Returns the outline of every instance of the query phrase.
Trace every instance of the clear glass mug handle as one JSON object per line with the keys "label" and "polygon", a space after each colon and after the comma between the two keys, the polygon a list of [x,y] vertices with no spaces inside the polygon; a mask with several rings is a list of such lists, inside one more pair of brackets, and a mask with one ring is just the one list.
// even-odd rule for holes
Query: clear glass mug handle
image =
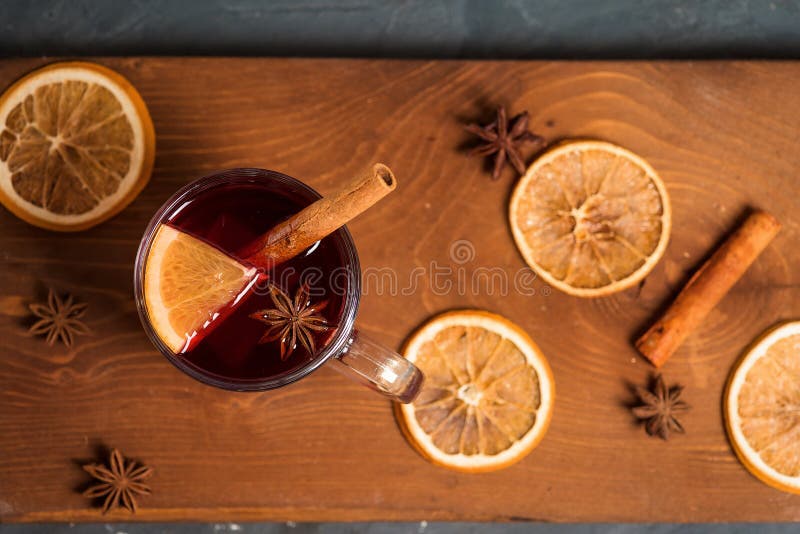
{"label": "clear glass mug handle", "polygon": [[407,403],[411,402],[420,391],[424,378],[422,372],[408,360],[362,333],[353,328],[345,350],[341,354],[330,359],[335,369],[346,376],[396,401]]}

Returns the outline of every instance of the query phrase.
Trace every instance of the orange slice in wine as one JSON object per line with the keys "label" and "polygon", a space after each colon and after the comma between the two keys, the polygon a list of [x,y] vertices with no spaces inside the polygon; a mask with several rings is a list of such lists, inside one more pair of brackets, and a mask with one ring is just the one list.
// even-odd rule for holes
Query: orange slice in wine
{"label": "orange slice in wine", "polygon": [[243,265],[213,246],[191,235],[166,225],[161,225],[156,232],[145,263],[144,280],[144,291],[145,303],[149,319],[155,332],[165,345],[176,354],[184,351],[195,336],[215,319],[223,308],[237,302],[256,279],[257,269]]}

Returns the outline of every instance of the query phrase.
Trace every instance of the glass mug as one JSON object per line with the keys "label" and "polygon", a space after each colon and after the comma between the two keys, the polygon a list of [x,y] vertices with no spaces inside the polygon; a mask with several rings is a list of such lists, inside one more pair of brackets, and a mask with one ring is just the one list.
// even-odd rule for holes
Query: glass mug
{"label": "glass mug", "polygon": [[[223,171],[192,182],[179,190],[153,216],[140,243],[135,262],[134,285],[136,304],[145,331],[152,342],[169,361],[186,374],[204,383],[235,391],[261,391],[277,388],[299,380],[327,362],[347,376],[397,401],[410,402],[420,390],[423,380],[421,371],[400,355],[376,342],[354,328],[361,292],[361,274],[358,256],[350,232],[344,227],[318,242],[296,258],[261,276],[228,316],[208,331],[194,346],[179,354],[172,351],[158,336],[150,320],[144,293],[145,270],[155,235],[163,223],[198,237],[227,252],[239,250],[284,219],[320,198],[316,191],[293,178],[277,172],[259,169],[242,168]],[[276,307],[271,290],[276,279],[282,282],[275,285],[299,288],[308,273],[313,275],[307,294],[316,294],[317,308],[324,311],[329,327],[320,338],[315,353],[300,347],[285,359],[277,356],[276,342],[258,343],[267,326],[251,317],[255,311]],[[299,289],[284,293],[291,299]]]}

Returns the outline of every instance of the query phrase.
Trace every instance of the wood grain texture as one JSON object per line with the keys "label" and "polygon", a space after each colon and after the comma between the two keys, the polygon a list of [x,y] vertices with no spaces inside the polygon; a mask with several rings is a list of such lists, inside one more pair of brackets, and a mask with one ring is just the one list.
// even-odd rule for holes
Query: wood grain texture
{"label": "wood grain texture", "polygon": [[[155,467],[152,496],[142,500],[138,519],[258,520],[416,520],[423,519],[600,521],[751,521],[800,520],[800,498],[769,489],[742,469],[725,439],[720,408],[725,374],[749,341],[775,322],[800,316],[800,271],[798,186],[800,114],[800,63],[428,62],[278,59],[102,59],[136,84],[151,111],[157,132],[157,160],[151,184],[123,213],[95,229],[73,235],[58,235],[29,226],[0,209],[0,338],[0,519],[7,521],[102,519],[75,490],[88,482],[78,463],[95,457],[98,446],[112,446]],[[140,327],[131,293],[134,252],[150,215],[181,185],[218,169],[251,165],[283,171],[326,193],[373,161],[384,161],[397,173],[399,190],[350,225],[365,268],[393,268],[403,286],[416,269],[449,265],[452,290],[444,293],[424,278],[416,290],[393,295],[368,287],[358,318],[359,327],[394,347],[432,313],[458,307],[479,307],[503,314],[527,329],[550,360],[558,390],[553,423],[541,445],[519,464],[501,472],[477,475],[459,474],[429,465],[404,442],[386,400],[324,368],[296,385],[261,394],[235,394],[199,384],[175,369],[151,346]],[[491,183],[481,160],[466,157],[459,148],[470,140],[461,124],[490,117],[496,104],[531,112],[532,129],[552,140],[568,137],[599,138],[623,145],[648,159],[665,181],[673,202],[674,229],[668,251],[642,287],[593,301],[569,297],[534,281],[535,296],[458,287],[460,272],[469,277],[480,267],[497,267],[512,276],[525,266],[507,230],[506,212],[513,176]],[[783,231],[663,369],[669,382],[682,381],[692,410],[683,420],[689,433],[667,443],[647,437],[625,408],[633,399],[629,385],[644,382],[652,370],[631,344],[748,206],[766,207],[784,224]],[[68,350],[26,335],[26,304],[44,297],[49,285],[90,303],[86,318],[94,333]],[[0,63],[0,84],[6,85],[44,60],[11,60]],[[474,259],[453,261],[450,245],[462,239],[472,243]]]}

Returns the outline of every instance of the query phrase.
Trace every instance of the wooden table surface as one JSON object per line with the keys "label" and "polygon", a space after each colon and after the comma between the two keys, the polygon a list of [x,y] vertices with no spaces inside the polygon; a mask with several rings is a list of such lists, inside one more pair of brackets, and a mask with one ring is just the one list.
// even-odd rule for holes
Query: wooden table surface
{"label": "wooden table surface", "polygon": [[[800,498],[771,489],[750,476],[730,452],[719,408],[727,371],[751,339],[780,320],[800,317],[800,206],[797,173],[800,168],[800,64],[776,62],[476,62],[353,60],[128,58],[99,60],[130,78],[149,106],[157,133],[157,159],[150,185],[122,214],[89,231],[65,236],[31,227],[0,208],[0,521],[96,521],[102,518],[77,491],[89,481],[79,465],[110,445],[154,467],[153,496],[142,499],[138,520],[388,520],[751,521],[800,520]],[[178,372],[153,348],[141,329],[133,301],[132,274],[135,250],[151,214],[181,185],[218,169],[242,166],[268,167],[302,179],[324,193],[375,160],[389,163],[400,181],[398,192],[350,225],[365,267],[395,269],[402,289],[415,267],[450,266],[454,290],[442,294],[424,277],[417,289],[393,296],[374,287],[363,299],[358,326],[396,348],[414,327],[436,312],[458,307],[480,307],[506,315],[529,332],[550,360],[558,390],[553,422],[542,444],[520,463],[497,473],[473,475],[447,471],[427,463],[408,446],[396,425],[388,402],[326,368],[287,388],[259,394],[232,393],[203,385]],[[525,266],[512,241],[505,216],[514,177],[509,171],[492,183],[481,160],[465,156],[463,122],[486,119],[497,104],[531,112],[531,128],[549,138],[588,137],[613,141],[642,155],[660,172],[672,198],[674,225],[668,251],[642,287],[593,301],[569,297],[534,281],[534,296],[458,288],[458,276],[471,276],[478,267],[499,267],[511,276]],[[683,420],[688,433],[668,442],[648,438],[629,413],[630,385],[643,383],[653,370],[630,343],[749,205],[767,208],[785,224],[781,234],[663,370],[668,382],[682,382],[692,410]],[[49,286],[89,303],[86,317],[94,335],[80,338],[71,350],[29,336],[27,304],[42,299]],[[45,59],[0,61],[0,84],[4,86]],[[454,261],[452,246],[466,239],[475,257]]]}

